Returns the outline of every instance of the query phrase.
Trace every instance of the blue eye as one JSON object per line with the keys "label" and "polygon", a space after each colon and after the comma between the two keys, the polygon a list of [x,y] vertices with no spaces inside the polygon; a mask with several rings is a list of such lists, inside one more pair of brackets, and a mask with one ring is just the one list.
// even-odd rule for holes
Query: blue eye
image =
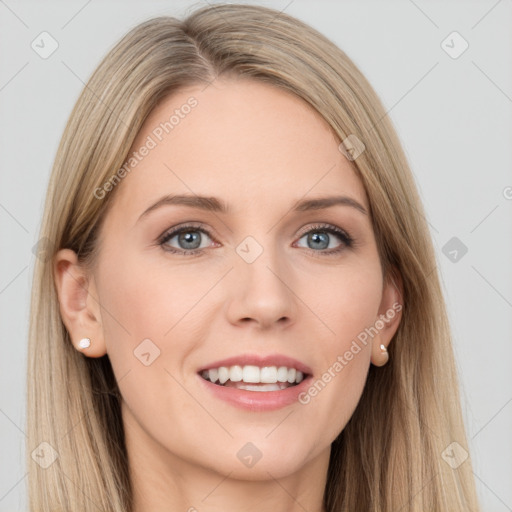
{"label": "blue eye", "polygon": [[[160,240],[159,243],[165,250],[173,253],[177,253],[185,255],[198,255],[202,253],[202,248],[200,248],[200,236],[198,233],[206,234],[210,239],[211,237],[210,233],[203,228],[192,225],[187,225],[166,233]],[[177,249],[168,245],[168,242],[177,236],[178,244],[183,244],[184,249],[179,248]]]}
{"label": "blue eye", "polygon": [[[314,247],[307,247],[313,254],[320,256],[328,256],[337,254],[346,249],[354,246],[354,240],[346,232],[334,226],[322,224],[314,226],[302,235],[300,239],[307,237],[307,243]],[[202,234],[207,236],[208,238],[213,239],[209,231],[201,227],[194,225],[186,225],[164,233],[158,241],[159,244],[165,251],[182,255],[192,255],[197,256],[201,255],[206,247],[201,247],[201,242]],[[343,242],[336,248],[329,248],[332,235],[336,235],[334,236]],[[168,243],[175,238],[177,239],[178,247],[172,246]]]}
{"label": "blue eye", "polygon": [[[315,249],[320,249],[322,255],[330,255],[337,254],[346,248],[352,247],[355,241],[344,231],[336,227],[328,225],[317,225],[307,231],[301,238],[307,237],[307,243],[313,245],[314,252],[320,252]],[[328,251],[324,251],[329,248],[330,243],[332,236],[329,235],[335,235],[335,237],[342,241],[342,245]]]}

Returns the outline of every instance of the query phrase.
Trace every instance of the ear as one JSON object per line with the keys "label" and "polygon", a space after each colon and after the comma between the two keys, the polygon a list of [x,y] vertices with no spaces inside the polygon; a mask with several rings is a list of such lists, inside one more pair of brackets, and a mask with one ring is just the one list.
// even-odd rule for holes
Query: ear
{"label": "ear", "polygon": [[371,361],[375,366],[382,366],[388,361],[388,353],[381,351],[381,345],[388,347],[399,326],[402,315],[403,303],[403,282],[400,274],[394,267],[385,278],[384,283],[381,302],[375,324],[378,333],[373,337]]}
{"label": "ear", "polygon": [[[100,305],[97,299],[97,295],[93,277],[89,275],[84,266],[78,262],[78,258],[75,252],[70,249],[62,249],[57,252],[54,261],[54,274],[60,308],[61,317],[75,348],[89,357],[100,357],[106,354],[106,347],[103,334]],[[89,338],[91,342],[89,348],[82,348],[78,345],[83,338]]]}

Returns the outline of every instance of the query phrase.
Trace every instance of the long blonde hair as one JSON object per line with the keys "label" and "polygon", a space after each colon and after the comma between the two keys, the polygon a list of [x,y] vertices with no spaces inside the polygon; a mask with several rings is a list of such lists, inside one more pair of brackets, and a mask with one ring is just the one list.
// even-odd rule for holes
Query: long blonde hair
{"label": "long blonde hair", "polygon": [[[71,248],[87,264],[96,253],[96,235],[116,190],[99,201],[93,192],[121,169],[141,125],[158,102],[181,87],[209,83],[221,74],[247,77],[285,89],[306,101],[325,119],[341,142],[351,134],[363,142],[366,150],[351,164],[364,184],[369,200],[373,226],[385,275],[399,272],[403,285],[403,307],[401,323],[389,347],[390,361],[384,368],[371,365],[363,395],[351,419],[332,445],[324,499],[327,512],[364,510],[370,512],[479,511],[470,458],[458,465],[447,463],[446,450],[453,456],[453,442],[468,450],[460,402],[450,330],[436,266],[435,255],[420,199],[398,137],[376,93],[355,65],[335,44],[303,22],[276,10],[260,6],[219,4],[195,10],[184,21],[165,16],[151,19],[133,28],[104,58],[84,88],[70,116],[57,153],[49,185],[41,231],[48,253],[35,262],[28,354],[27,462],[28,466],[30,510],[39,512],[104,510],[122,512],[132,511],[132,492],[120,410],[120,395],[108,356],[88,359],[74,348],[60,317],[52,257],[59,248]],[[37,449],[47,463],[37,463]]]}

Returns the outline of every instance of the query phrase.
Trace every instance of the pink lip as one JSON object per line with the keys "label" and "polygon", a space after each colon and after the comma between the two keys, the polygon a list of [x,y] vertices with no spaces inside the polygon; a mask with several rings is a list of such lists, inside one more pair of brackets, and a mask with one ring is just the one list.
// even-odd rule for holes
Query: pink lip
{"label": "pink lip", "polygon": [[198,377],[205,389],[212,393],[218,398],[236,407],[255,412],[270,411],[278,409],[292,404],[298,401],[299,395],[307,390],[314,378],[310,375],[298,384],[294,386],[281,390],[275,391],[252,391],[222,386],[203,379],[198,373]]}
{"label": "pink lip", "polygon": [[[264,356],[253,354],[245,354],[213,362],[200,368],[197,373],[200,373],[204,370],[216,368],[223,366],[228,367],[236,365],[244,366],[247,365],[252,365],[261,367],[276,366],[276,367],[285,366],[289,368],[294,368],[300,371],[305,375],[312,375],[312,371],[310,367],[295,359],[290,357],[278,354],[272,354]],[[265,392],[256,392],[260,394]],[[274,394],[278,392],[270,392]]]}

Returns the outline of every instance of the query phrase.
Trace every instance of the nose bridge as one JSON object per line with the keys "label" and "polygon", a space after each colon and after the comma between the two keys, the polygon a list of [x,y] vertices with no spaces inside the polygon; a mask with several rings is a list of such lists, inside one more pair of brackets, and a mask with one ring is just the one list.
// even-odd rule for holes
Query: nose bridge
{"label": "nose bridge", "polygon": [[255,235],[247,235],[237,246],[235,250],[238,256],[237,266],[245,279],[253,279],[264,283],[266,286],[276,284],[274,281],[278,281],[278,286],[283,286],[282,281],[277,278],[276,274],[286,273],[285,255],[282,253],[280,241],[275,239],[272,232]]}
{"label": "nose bridge", "polygon": [[236,316],[231,320],[251,318],[262,324],[269,324],[284,317],[292,318],[295,311],[294,296],[288,283],[290,273],[279,243],[275,239],[272,230],[270,233],[246,236],[235,248],[236,252],[235,267],[232,277],[231,312]]}

